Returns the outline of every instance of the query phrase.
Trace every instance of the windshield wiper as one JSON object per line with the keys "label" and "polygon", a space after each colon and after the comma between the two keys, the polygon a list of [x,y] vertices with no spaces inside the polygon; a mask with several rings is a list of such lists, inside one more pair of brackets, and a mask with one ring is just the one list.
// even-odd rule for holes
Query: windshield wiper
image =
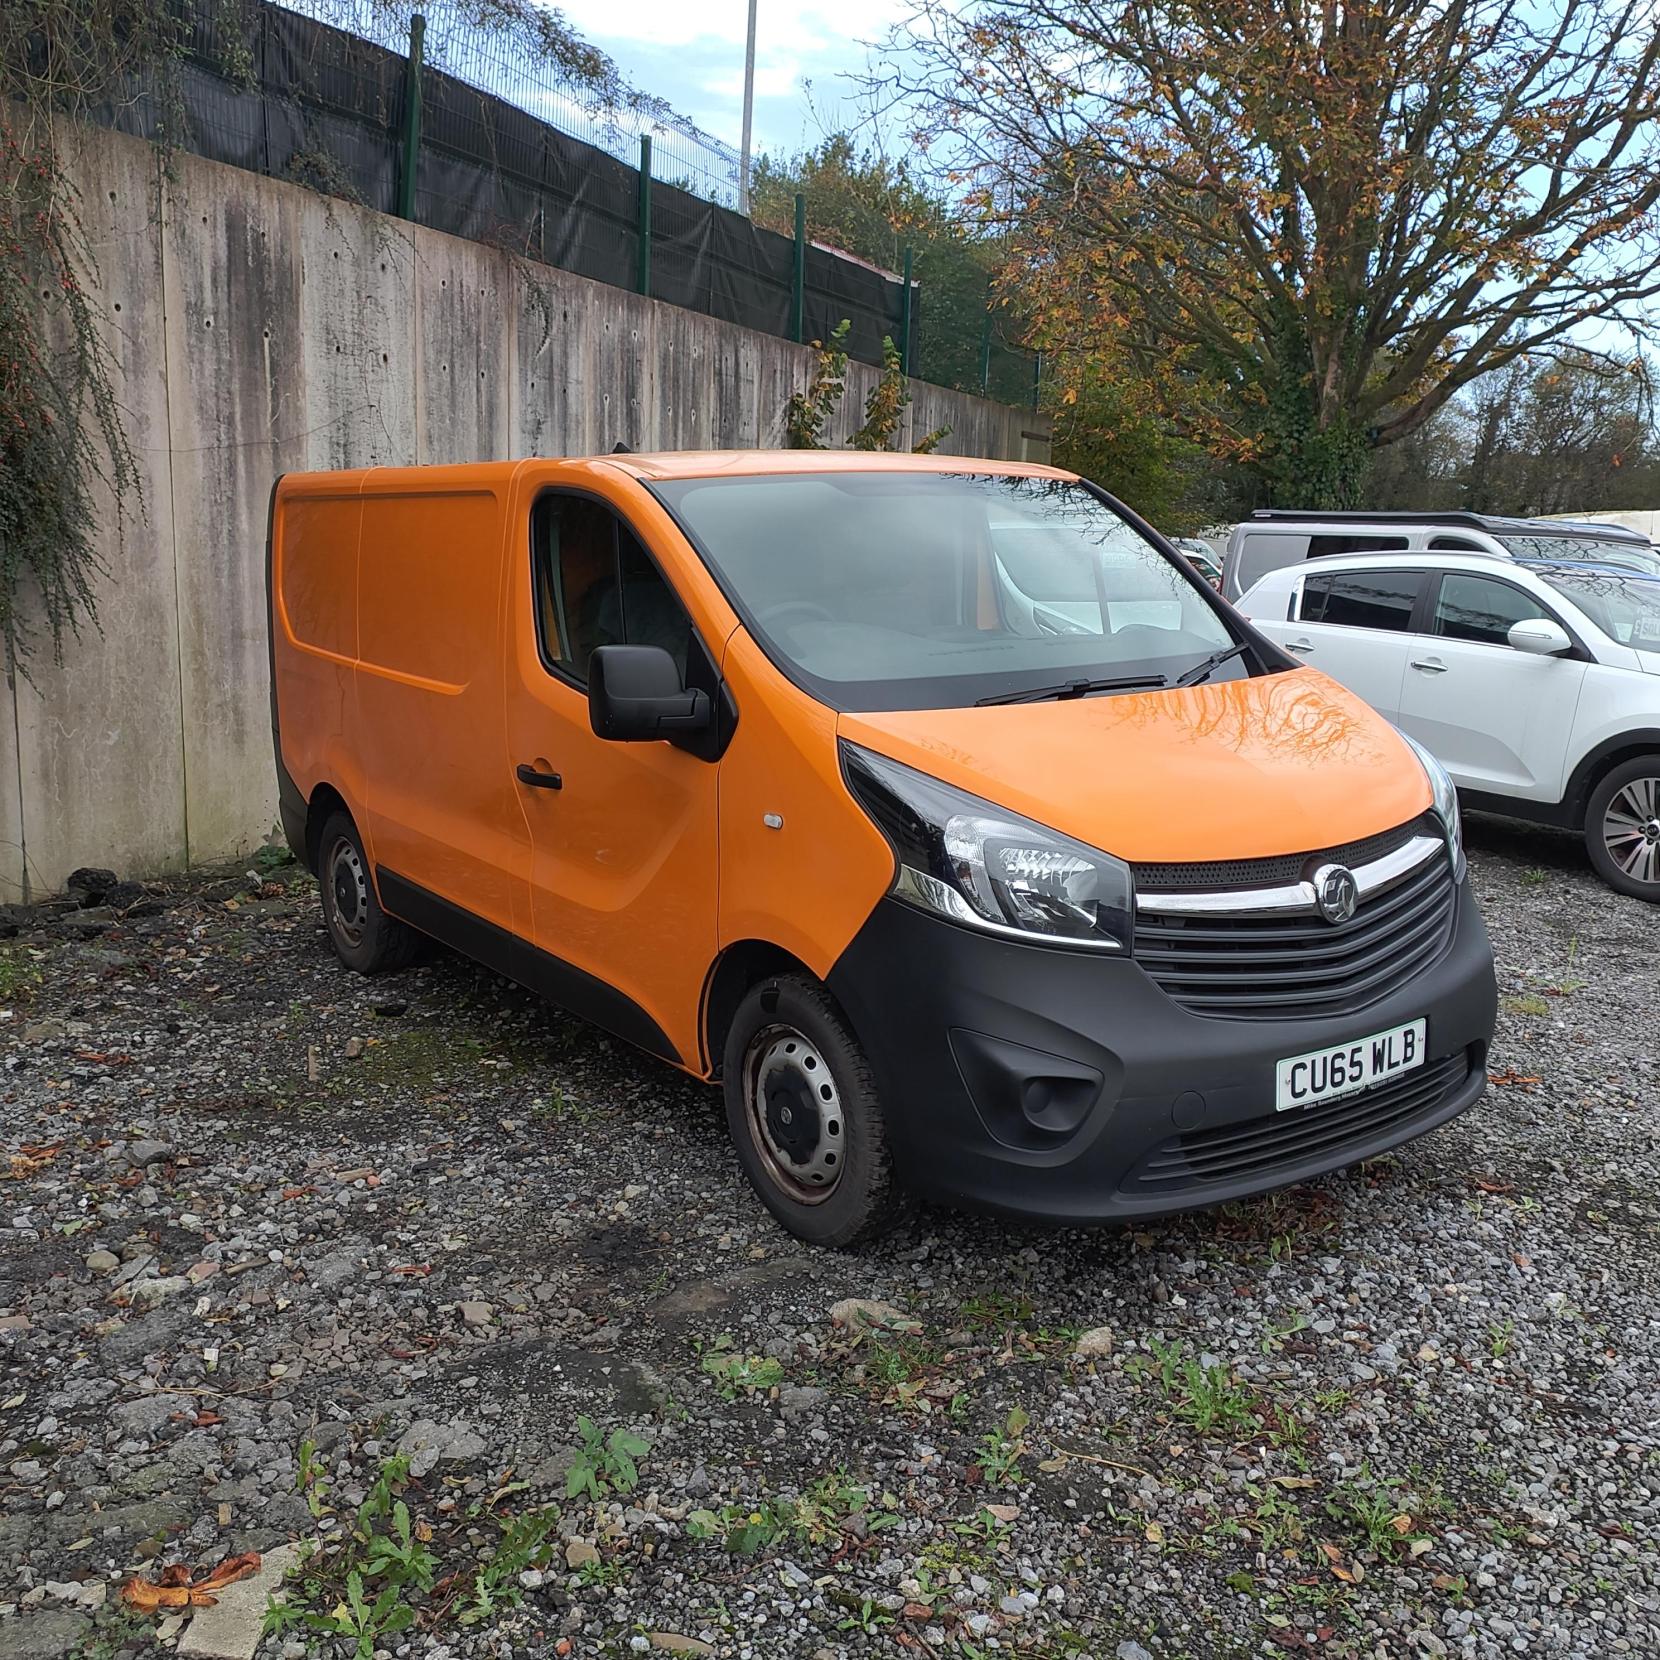
{"label": "windshield wiper", "polygon": [[1179,676],[1174,683],[1177,687],[1185,687],[1200,683],[1209,677],[1216,669],[1229,661],[1242,655],[1249,649],[1249,642],[1241,642],[1212,654]]}
{"label": "windshield wiper", "polygon": [[976,706],[981,706],[1072,699],[1098,692],[1162,688],[1169,684],[1167,677],[1161,674],[1131,677],[1099,679],[1078,679],[1058,684],[987,696],[976,700]]}

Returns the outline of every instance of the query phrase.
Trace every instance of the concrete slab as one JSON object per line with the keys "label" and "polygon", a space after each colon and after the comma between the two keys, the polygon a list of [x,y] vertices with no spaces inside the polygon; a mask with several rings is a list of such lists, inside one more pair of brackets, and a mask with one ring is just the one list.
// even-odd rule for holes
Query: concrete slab
{"label": "concrete slab", "polygon": [[284,1545],[265,1555],[259,1573],[224,1588],[215,1606],[197,1609],[179,1640],[177,1654],[197,1660],[252,1660],[262,1636],[264,1614],[271,1595],[279,1593],[286,1572],[300,1561],[299,1544]]}

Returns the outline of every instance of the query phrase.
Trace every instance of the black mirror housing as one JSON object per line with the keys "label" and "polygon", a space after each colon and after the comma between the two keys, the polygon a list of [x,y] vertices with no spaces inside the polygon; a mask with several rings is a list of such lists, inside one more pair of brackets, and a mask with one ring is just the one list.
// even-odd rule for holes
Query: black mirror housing
{"label": "black mirror housing", "polygon": [[713,722],[713,708],[709,695],[701,689],[688,690],[672,657],[662,647],[618,644],[596,647],[589,660],[588,698],[591,730],[605,741],[637,742],[681,739],[707,730]]}

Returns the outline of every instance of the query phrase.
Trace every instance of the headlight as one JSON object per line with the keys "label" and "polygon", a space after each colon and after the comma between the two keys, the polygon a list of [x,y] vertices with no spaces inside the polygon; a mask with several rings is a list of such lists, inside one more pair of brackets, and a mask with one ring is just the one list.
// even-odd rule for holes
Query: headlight
{"label": "headlight", "polygon": [[1130,953],[1133,921],[1133,882],[1129,866],[1112,856],[1019,817],[899,763],[845,742],[841,746],[844,775],[854,796],[892,844],[899,864],[893,894],[909,903],[968,926],[995,933],[1035,936],[1052,943]]}
{"label": "headlight", "polygon": [[1406,733],[1400,732],[1403,738],[1417,755],[1431,783],[1434,809],[1441,821],[1446,838],[1455,882],[1464,880],[1466,865],[1462,846],[1460,810],[1456,789],[1445,768],[1429,750]]}

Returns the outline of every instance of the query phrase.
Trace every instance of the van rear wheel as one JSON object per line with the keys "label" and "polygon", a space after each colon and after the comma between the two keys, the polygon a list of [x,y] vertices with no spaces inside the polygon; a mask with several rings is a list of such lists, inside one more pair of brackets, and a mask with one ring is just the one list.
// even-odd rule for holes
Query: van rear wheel
{"label": "van rear wheel", "polygon": [[1593,790],[1586,811],[1585,836],[1590,859],[1599,876],[1615,890],[1660,904],[1660,754],[1640,756],[1611,770]]}
{"label": "van rear wheel", "polygon": [[347,813],[337,810],[326,820],[319,843],[318,877],[325,924],[333,949],[345,965],[365,975],[395,971],[409,965],[420,946],[420,934],[382,910],[369,870],[369,863],[355,824]]}
{"label": "van rear wheel", "polygon": [[765,980],[750,990],[737,1010],[725,1044],[723,1072],[728,1124],[741,1164],[768,1209],[788,1231],[813,1244],[849,1249],[881,1235],[902,1218],[908,1206],[893,1172],[884,1119],[869,1062],[833,999],[820,984],[804,976],[787,975]]}

